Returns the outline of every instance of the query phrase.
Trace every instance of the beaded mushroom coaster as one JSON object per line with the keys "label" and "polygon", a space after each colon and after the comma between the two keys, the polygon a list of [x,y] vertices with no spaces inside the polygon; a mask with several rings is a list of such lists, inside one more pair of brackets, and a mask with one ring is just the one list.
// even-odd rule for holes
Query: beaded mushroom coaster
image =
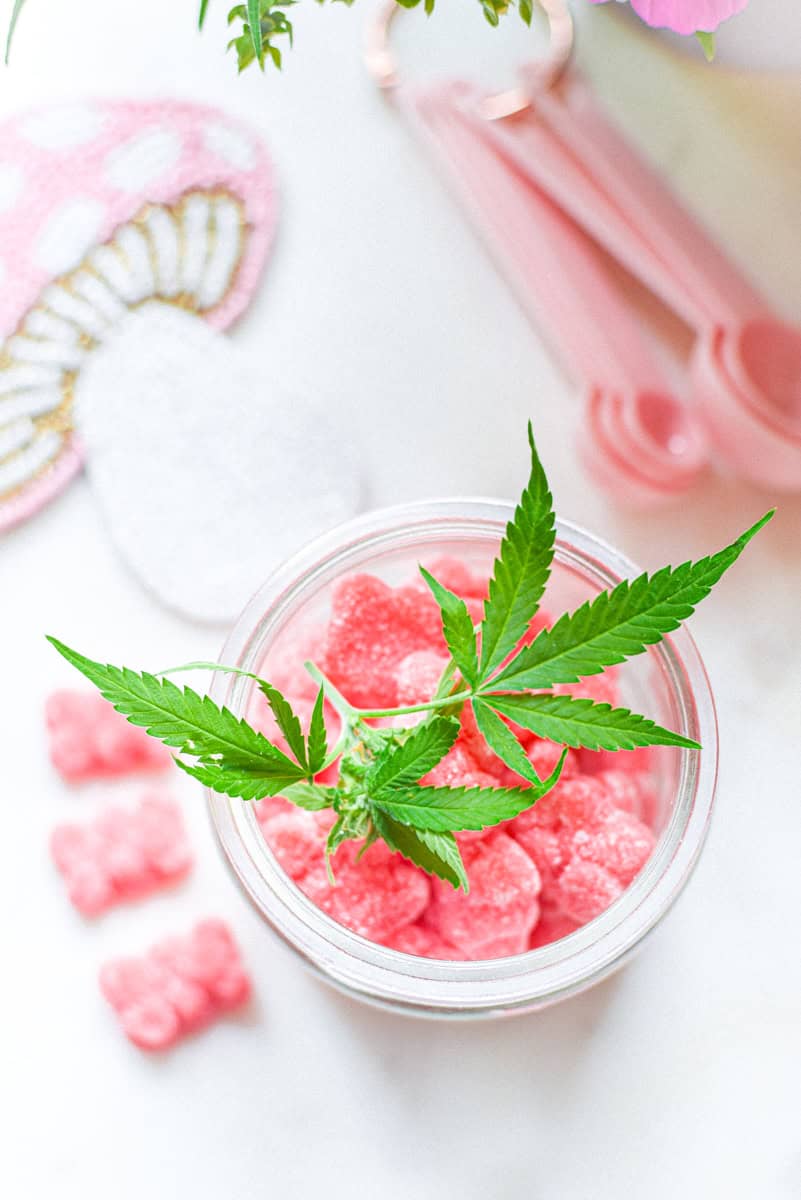
{"label": "beaded mushroom coaster", "polygon": [[[249,129],[218,110],[186,102],[99,102],[50,108],[18,115],[0,126],[0,531],[19,523],[53,499],[85,465],[111,537],[134,572],[163,602],[188,615],[221,622],[235,615],[272,565],[312,534],[353,514],[359,497],[353,465],[328,454],[329,469],[310,492],[306,463],[292,453],[297,420],[325,430],[325,413],[263,382],[258,366],[220,334],[242,313],[256,291],[276,226],[274,173],[264,145]],[[296,524],[288,526],[280,501],[287,487],[305,496]],[[242,553],[259,530],[259,557]],[[214,573],[201,569],[209,560],[220,565]]]}

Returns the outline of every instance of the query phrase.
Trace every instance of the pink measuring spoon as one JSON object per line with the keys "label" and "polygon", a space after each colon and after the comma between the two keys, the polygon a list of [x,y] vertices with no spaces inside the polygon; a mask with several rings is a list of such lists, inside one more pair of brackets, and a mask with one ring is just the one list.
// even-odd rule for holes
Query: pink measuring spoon
{"label": "pink measuring spoon", "polygon": [[580,443],[582,454],[593,474],[610,489],[645,504],[671,498],[691,484],[706,463],[705,444],[687,410],[672,394],[659,363],[638,328],[634,315],[601,263],[596,245],[541,191],[518,177],[508,163],[499,162],[494,141],[483,136],[487,122],[478,110],[479,93],[467,84],[454,83],[407,94],[408,110],[439,160],[459,183],[458,192],[472,216],[487,233],[499,266],[515,289],[528,316],[545,332],[568,370],[582,386],[586,402],[586,420]]}
{"label": "pink measuring spoon", "polygon": [[[801,486],[801,334],[775,318],[760,297],[668,190],[657,176],[602,116],[583,83],[564,74],[572,43],[572,24],[563,0],[544,0],[552,37],[548,58],[527,69],[525,86],[480,101],[479,110],[486,123],[480,136],[494,143],[497,154],[515,164],[519,185],[536,185],[698,332],[692,372],[695,398],[711,441],[725,460],[753,481],[791,489]],[[662,389],[651,402],[645,392],[636,405],[612,406],[602,398],[589,402],[588,435],[606,452],[620,452],[619,428],[624,412],[630,432],[635,409],[640,429],[649,428],[652,441],[660,438],[677,468],[676,483],[692,474],[676,452],[683,442],[674,427],[675,406],[666,405]],[[386,37],[391,14],[388,10],[374,30],[367,60],[382,86],[397,83]],[[506,229],[492,228],[483,213],[480,222],[495,240],[507,237]],[[698,459],[698,436],[683,439],[691,459]],[[459,191],[476,191],[475,179],[462,177]],[[600,309],[594,319],[606,320]],[[683,429],[691,428],[683,414]]]}
{"label": "pink measuring spoon", "polygon": [[566,212],[694,329],[697,336],[691,368],[694,398],[710,439],[721,457],[740,474],[761,485],[790,490],[801,490],[801,330],[780,320],[757,291],[637,153],[600,113],[589,89],[571,73],[546,87],[534,76],[531,81],[529,109],[518,118],[494,123],[493,132],[522,170],[548,192]]}

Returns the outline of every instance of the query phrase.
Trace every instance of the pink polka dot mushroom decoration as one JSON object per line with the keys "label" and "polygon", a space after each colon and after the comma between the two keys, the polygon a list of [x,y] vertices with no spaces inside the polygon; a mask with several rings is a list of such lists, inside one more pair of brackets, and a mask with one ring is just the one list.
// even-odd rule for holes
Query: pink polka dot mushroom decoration
{"label": "pink polka dot mushroom decoration", "polygon": [[[263,555],[253,577],[242,577],[243,550],[257,530],[277,530],[276,558],[293,549],[283,514],[271,504],[288,484],[286,449],[275,435],[275,394],[266,397],[261,377],[220,332],[242,314],[257,288],[275,229],[276,199],[272,167],[263,143],[249,128],[217,110],[192,103],[112,101],[36,110],[0,124],[0,531],[19,523],[57,495],[85,464],[111,536],[133,570],[167,605],[201,618],[224,621],[236,613],[267,572]],[[334,484],[310,499],[301,538],[352,514],[356,501],[351,482],[343,490]],[[215,592],[203,594],[202,558],[218,550],[222,558]],[[257,491],[253,472],[269,477],[273,459],[279,466],[276,488]],[[221,513],[247,515],[239,534],[222,531]]]}

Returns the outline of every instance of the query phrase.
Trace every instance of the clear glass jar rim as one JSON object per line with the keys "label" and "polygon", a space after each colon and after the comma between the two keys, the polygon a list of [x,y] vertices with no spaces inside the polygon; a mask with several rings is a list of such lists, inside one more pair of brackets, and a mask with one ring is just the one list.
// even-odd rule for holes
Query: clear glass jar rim
{"label": "clear glass jar rim", "polygon": [[[372,943],[335,922],[312,903],[285,875],[263,839],[251,805],[207,792],[211,818],[226,859],[249,899],[282,939],[318,974],[341,989],[375,1004],[417,1013],[475,1016],[542,1006],[591,985],[621,965],[669,909],[687,881],[703,845],[711,813],[717,773],[717,733],[714,703],[701,658],[689,633],[681,628],[649,651],[658,661],[680,713],[679,731],[704,745],[702,753],[681,751],[679,778],[672,814],[645,869],[606,912],[571,935],[542,948],[509,958],[464,963],[414,957]],[[348,570],[348,559],[427,541],[482,537],[498,540],[515,507],[505,501],[473,498],[420,502],[376,510],[340,526],[307,545],[269,577],[244,610],[222,649],[220,661],[253,670],[268,638],[305,596],[325,579]],[[605,587],[642,572],[608,543],[561,519],[557,523],[557,561],[598,576]],[[252,685],[240,678],[216,674],[210,691],[215,700],[241,712]]]}

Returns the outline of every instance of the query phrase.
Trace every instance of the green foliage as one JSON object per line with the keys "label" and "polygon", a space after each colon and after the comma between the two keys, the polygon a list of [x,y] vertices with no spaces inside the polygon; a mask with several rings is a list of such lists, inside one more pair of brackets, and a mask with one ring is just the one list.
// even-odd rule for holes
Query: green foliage
{"label": "green foliage", "polygon": [[610,592],[604,592],[572,613],[564,614],[552,628],[543,630],[530,645],[524,646],[507,666],[493,679],[493,686],[509,690],[544,689],[559,683],[574,682],[641,653],[685,620],[737,558],[751,539],[773,517],[772,509],[728,547],[695,563],[687,562],[676,568],[666,567],[651,576],[646,573],[633,580],[625,580]]}
{"label": "green foliage", "polygon": [[438,604],[442,615],[444,638],[456,666],[470,685],[475,686],[478,680],[479,668],[478,664],[476,635],[472,619],[464,601],[436,580],[424,567],[420,566],[419,570]]}
{"label": "green foliage", "polygon": [[710,32],[700,31],[696,31],[695,36],[701,46],[707,62],[711,62],[715,59],[716,49],[715,33]]}
{"label": "green foliage", "polygon": [[490,583],[481,632],[481,681],[485,680],[517,646],[526,632],[544,591],[550,572],[555,534],[552,500],[545,475],[536,450],[532,428],[529,422],[528,433],[531,456],[531,471],[528,484],[515,511],[513,520],[508,523]]}
{"label": "green foliage", "polygon": [[649,745],[670,745],[700,750],[698,743],[659,726],[650,719],[620,707],[614,708],[607,703],[595,703],[591,699],[551,693],[518,695],[486,695],[485,703],[538,736],[568,747],[583,747],[593,750],[628,750]]}
{"label": "green foliage", "polygon": [[[702,560],[626,581],[562,617],[528,644],[525,639],[547,584],[554,552],[554,517],[550,492],[529,427],[531,466],[528,484],[505,531],[494,567],[478,635],[465,602],[420,568],[442,614],[443,635],[451,657],[429,701],[396,709],[360,710],[350,703],[312,662],[305,665],[319,687],[307,737],[289,701],[269,682],[241,669],[194,662],[176,670],[212,668],[252,678],[270,706],[288,753],[227,709],[161,676],[100,664],[51,639],[56,649],[98,687],[119,712],[179,752],[181,769],[214,791],[249,801],[279,793],[306,810],[332,809],[335,818],[325,847],[328,860],[345,840],[358,839],[365,849],[378,838],[424,870],[466,890],[468,882],[454,832],[491,827],[518,815],[547,793],[559,780],[568,746],[612,751],[659,744],[697,751],[697,743],[627,709],[543,690],[589,676],[642,652],[684,621],[773,513],[769,513],[725,549]],[[518,787],[435,787],[420,783],[455,745],[464,704],[471,703],[477,728],[494,754],[521,778]],[[511,725],[520,726],[564,748],[549,778],[540,780]],[[336,708],[343,730],[335,749],[328,751],[324,699]],[[424,713],[417,726],[372,725],[374,719]],[[337,783],[323,788],[314,779],[337,762]]]}

